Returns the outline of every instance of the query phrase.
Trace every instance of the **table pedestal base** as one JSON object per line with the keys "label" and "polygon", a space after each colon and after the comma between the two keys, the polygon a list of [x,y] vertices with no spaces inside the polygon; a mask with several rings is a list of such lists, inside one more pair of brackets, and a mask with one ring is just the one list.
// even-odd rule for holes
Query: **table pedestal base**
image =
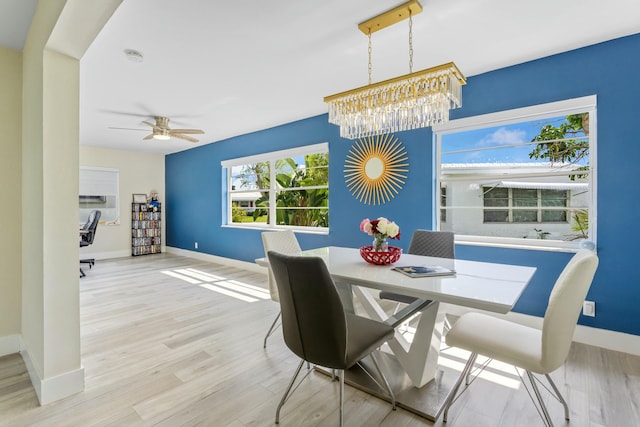
{"label": "table pedestal base", "polygon": [[[414,386],[402,367],[394,356],[384,352],[379,352],[378,361],[389,382],[390,386],[394,393],[397,406],[434,422],[438,419],[444,409],[444,404],[461,372],[449,368],[438,366],[435,379],[420,388]],[[390,399],[385,389],[376,384],[363,369],[356,365],[345,372],[345,383],[390,403]],[[382,380],[378,378],[377,372],[369,356],[359,363],[364,365],[370,375],[374,375],[379,382],[383,384]],[[331,376],[331,370],[315,366],[318,372]]]}

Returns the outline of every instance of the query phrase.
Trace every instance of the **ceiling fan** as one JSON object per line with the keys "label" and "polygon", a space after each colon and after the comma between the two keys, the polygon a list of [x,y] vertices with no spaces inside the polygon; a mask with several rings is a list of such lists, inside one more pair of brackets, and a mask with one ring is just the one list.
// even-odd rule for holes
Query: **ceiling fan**
{"label": "ceiling fan", "polygon": [[[198,139],[188,135],[197,134],[204,134],[204,131],[199,129],[171,129],[169,126],[169,118],[162,116],[154,116],[155,123],[148,121],[141,121],[152,128],[152,133],[143,138],[143,140],[157,139],[160,140],[167,140],[171,138],[177,138],[186,140],[192,142],[198,142]],[[138,129],[119,128],[111,127],[112,129],[135,130],[142,130]]]}

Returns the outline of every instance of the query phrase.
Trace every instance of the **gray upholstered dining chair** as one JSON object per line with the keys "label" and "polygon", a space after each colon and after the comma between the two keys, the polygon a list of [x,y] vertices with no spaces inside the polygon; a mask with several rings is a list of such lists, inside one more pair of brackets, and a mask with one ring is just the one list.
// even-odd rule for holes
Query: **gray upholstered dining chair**
{"label": "gray upholstered dining chair", "polygon": [[[419,229],[414,231],[409,246],[407,253],[411,254],[451,259],[455,259],[454,232],[423,230]],[[379,293],[379,299],[395,301],[398,303],[412,304],[417,298],[401,294],[385,291]]]}
{"label": "gray upholstered dining chair", "polygon": [[[550,295],[541,330],[480,313],[468,313],[461,316],[454,324],[446,336],[446,341],[448,345],[460,348],[472,352],[446,403],[443,419],[446,423],[449,409],[456,399],[456,394],[466,377],[466,386],[461,393],[470,385],[470,373],[478,354],[524,369],[538,402],[536,408],[547,426],[552,427],[553,424],[537,385],[534,373],[544,375],[551,386],[556,397],[564,407],[565,419],[569,420],[568,406],[549,374],[561,366],[566,360],[582,305],[592,282],[598,263],[598,258],[594,252],[583,250],[575,254],[566,266],[555,283]],[[527,387],[523,377],[521,377],[523,384]]]}
{"label": "gray upholstered dining chair", "polygon": [[374,354],[378,347],[393,338],[394,330],[390,325],[346,312],[334,283],[323,260],[318,257],[287,255],[276,252],[268,251],[268,259],[276,281],[281,309],[283,335],[287,347],[301,359],[293,376],[277,408],[275,423],[279,423],[280,410],[286,401],[305,361],[327,368],[339,371],[340,426],[343,425],[344,370],[351,368],[369,354],[391,399],[392,406],[395,410],[395,398]]}
{"label": "gray upholstered dining chair", "polygon": [[[293,231],[289,230],[284,230],[280,231],[269,231],[261,233],[265,256],[267,256],[268,251],[274,251],[286,254],[299,254],[301,249]],[[279,303],[278,291],[274,276],[269,266],[268,273],[268,283],[271,300]],[[270,327],[264,339],[263,346],[266,349],[267,340],[276,329],[277,324],[280,317],[280,311],[276,317]]]}

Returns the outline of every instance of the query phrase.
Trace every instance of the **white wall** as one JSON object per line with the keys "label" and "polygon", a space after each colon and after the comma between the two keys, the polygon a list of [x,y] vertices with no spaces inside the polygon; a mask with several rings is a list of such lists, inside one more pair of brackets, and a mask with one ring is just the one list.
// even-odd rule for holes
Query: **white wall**
{"label": "white wall", "polygon": [[[69,215],[78,208],[79,81],[79,59],[122,0],[103,0],[99,5],[81,0],[48,0],[39,1],[23,51],[22,72],[22,129],[21,178],[22,189],[21,254],[22,293],[21,316],[21,352],[40,403],[45,404],[84,390],[84,371],[81,364],[79,308],[78,241],[77,214]],[[10,183],[21,183],[18,178]]]}
{"label": "white wall", "polygon": [[0,211],[0,225],[2,237],[0,241],[0,356],[18,351],[18,337],[21,323],[21,214],[21,156],[22,88],[22,53],[17,51],[0,46],[0,108],[0,127],[2,134],[0,142],[0,198],[3,207]]}
{"label": "white wall", "polygon": [[159,199],[162,204],[162,244],[164,248],[165,226],[165,210],[164,197],[165,193],[164,170],[164,155],[147,153],[115,150],[85,146],[80,146],[79,166],[119,169],[119,209],[120,225],[108,225],[101,223],[98,227],[93,245],[80,249],[80,258],[92,257],[98,259],[121,257],[131,255],[131,210],[132,194],[148,194],[155,189],[159,194]]}

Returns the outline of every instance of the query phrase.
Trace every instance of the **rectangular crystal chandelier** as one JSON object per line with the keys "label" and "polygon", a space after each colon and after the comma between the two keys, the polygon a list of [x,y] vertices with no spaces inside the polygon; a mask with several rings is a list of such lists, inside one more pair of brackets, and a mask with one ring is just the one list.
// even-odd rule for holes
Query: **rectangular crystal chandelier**
{"label": "rectangular crystal chandelier", "polygon": [[[329,122],[340,126],[340,137],[352,139],[425,127],[449,121],[449,110],[462,106],[461,86],[467,83],[464,76],[453,62],[415,72],[411,71],[413,60],[412,33],[412,15],[422,11],[422,7],[417,0],[411,0],[393,9],[359,24],[360,30],[369,37],[369,85],[325,97],[324,100],[328,105]],[[371,33],[409,18],[409,74],[371,84]]]}
{"label": "rectangular crystal chandelier", "polygon": [[355,139],[374,135],[408,130],[425,127],[449,121],[449,110],[461,106],[461,88],[467,81],[453,62],[427,69],[326,97],[323,99],[328,104],[329,122],[340,126],[340,137]]}

